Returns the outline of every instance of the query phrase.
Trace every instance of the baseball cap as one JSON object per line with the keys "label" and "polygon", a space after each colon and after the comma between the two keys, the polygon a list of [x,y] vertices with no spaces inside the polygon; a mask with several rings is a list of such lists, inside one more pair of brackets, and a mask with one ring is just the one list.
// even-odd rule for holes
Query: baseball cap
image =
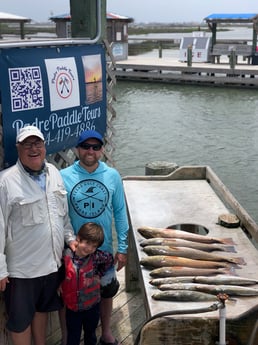
{"label": "baseball cap", "polygon": [[42,132],[35,126],[26,126],[22,128],[21,128],[18,133],[16,138],[16,142],[22,142],[27,138],[30,136],[35,136],[39,138],[44,141],[44,136]]}
{"label": "baseball cap", "polygon": [[82,132],[79,138],[77,145],[77,147],[82,143],[87,140],[92,138],[97,139],[103,146],[103,140],[102,135],[98,132],[94,130],[86,130]]}

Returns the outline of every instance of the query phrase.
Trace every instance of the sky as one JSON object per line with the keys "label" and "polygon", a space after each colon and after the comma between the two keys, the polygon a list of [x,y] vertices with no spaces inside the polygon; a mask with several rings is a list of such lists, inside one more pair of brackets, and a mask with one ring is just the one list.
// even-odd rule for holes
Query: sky
{"label": "sky", "polygon": [[[163,22],[170,23],[196,22],[201,23],[206,16],[213,13],[258,13],[258,9],[257,0],[172,0],[106,0],[107,4],[107,11],[133,18],[135,23]],[[0,12],[6,12],[30,18],[34,21],[39,22],[44,22],[48,21],[49,17],[70,12],[70,0],[45,0],[41,1],[37,0],[0,0]]]}

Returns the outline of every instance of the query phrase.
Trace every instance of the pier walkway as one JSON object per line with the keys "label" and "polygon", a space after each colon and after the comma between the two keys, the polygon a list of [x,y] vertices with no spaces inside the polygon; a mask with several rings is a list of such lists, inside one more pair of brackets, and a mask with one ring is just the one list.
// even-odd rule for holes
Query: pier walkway
{"label": "pier walkway", "polygon": [[120,80],[143,81],[151,81],[171,83],[182,84],[197,84],[201,85],[238,87],[258,88],[258,65],[250,65],[245,61],[241,61],[232,69],[227,59],[221,59],[221,63],[217,64],[213,63],[192,63],[190,67],[186,62],[180,62],[176,57],[164,58],[158,58],[138,56],[129,56],[127,60],[116,62],[115,73],[117,79]]}

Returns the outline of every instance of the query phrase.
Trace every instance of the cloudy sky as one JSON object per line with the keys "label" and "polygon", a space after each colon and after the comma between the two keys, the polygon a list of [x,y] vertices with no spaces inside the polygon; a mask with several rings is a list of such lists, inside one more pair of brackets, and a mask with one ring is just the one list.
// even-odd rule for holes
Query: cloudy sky
{"label": "cloudy sky", "polygon": [[[177,0],[107,0],[107,11],[116,13],[134,18],[134,22],[188,22],[192,21],[201,22],[203,18],[212,13],[258,13],[257,0],[185,0],[187,1]],[[41,1],[37,0],[0,0],[0,12],[7,12],[31,18],[36,21],[47,21],[50,16],[67,13],[70,11],[70,0],[45,0]]]}

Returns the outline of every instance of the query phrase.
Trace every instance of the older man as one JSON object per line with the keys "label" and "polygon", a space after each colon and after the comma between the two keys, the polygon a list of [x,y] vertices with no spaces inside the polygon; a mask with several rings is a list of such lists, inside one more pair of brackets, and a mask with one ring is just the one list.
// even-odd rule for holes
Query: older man
{"label": "older man", "polygon": [[41,131],[36,126],[26,126],[19,131],[16,140],[16,145],[18,153],[18,159],[15,165],[1,172],[0,179],[0,291],[4,291],[6,307],[8,317],[6,327],[10,332],[13,345],[31,345],[32,337],[35,345],[45,345],[47,318],[47,313],[61,308],[62,304],[57,292],[60,281],[58,271],[60,267],[64,241],[74,250],[75,246],[73,230],[69,220],[66,193],[59,171],[52,165],[45,161],[46,151],[44,137]]}

